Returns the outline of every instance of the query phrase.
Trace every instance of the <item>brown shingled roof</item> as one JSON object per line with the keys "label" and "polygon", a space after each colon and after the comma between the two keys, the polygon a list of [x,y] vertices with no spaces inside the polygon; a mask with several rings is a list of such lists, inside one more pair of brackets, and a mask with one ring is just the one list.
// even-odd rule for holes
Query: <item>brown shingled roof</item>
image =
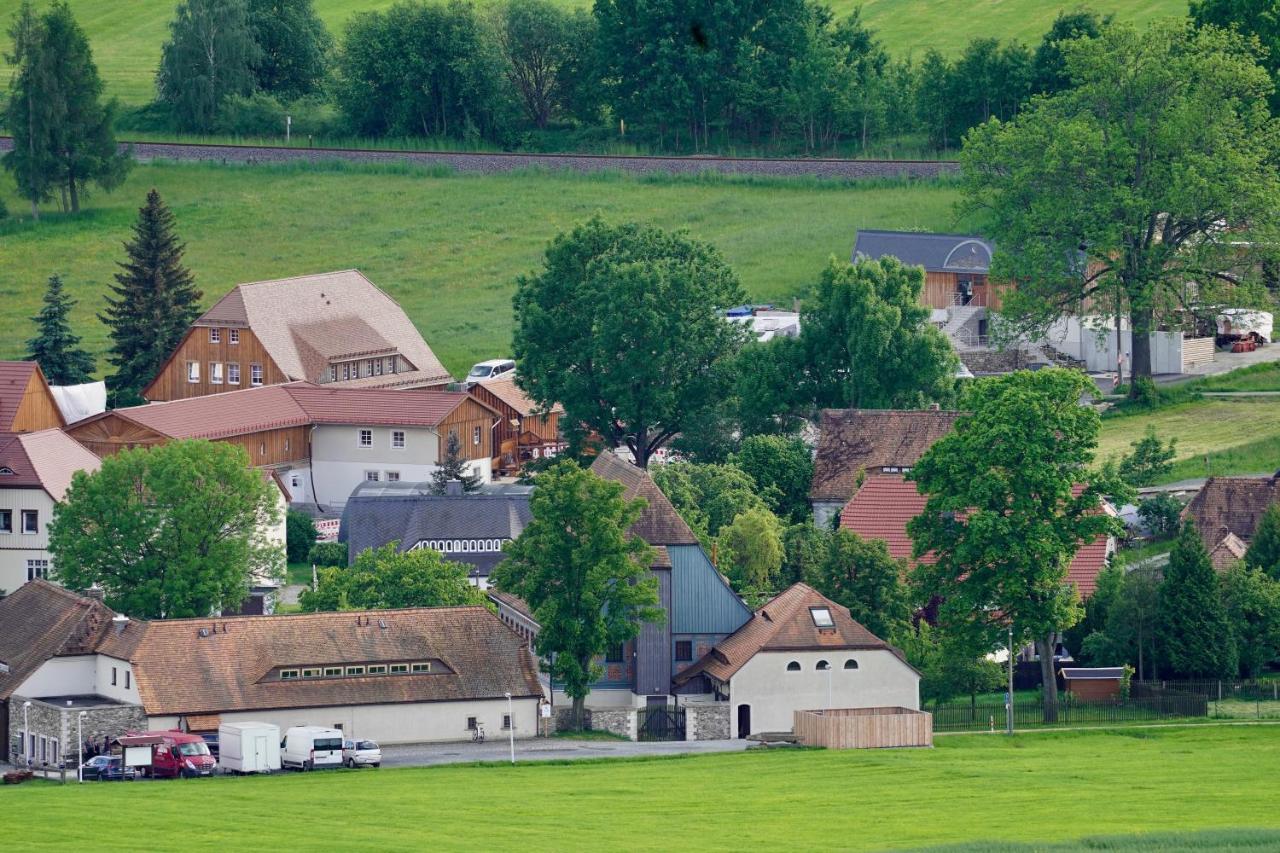
{"label": "brown shingled roof", "polygon": [[[155,621],[149,624],[131,659],[142,702],[149,714],[193,714],[341,705],[358,705],[500,698],[508,691],[515,697],[541,696],[536,665],[524,641],[484,606],[472,606]],[[275,675],[280,667],[431,661],[435,672],[422,674],[280,680]],[[199,634],[216,624],[218,633]]]}
{"label": "brown shingled roof", "polygon": [[[509,373],[498,378],[480,382],[479,386],[483,388],[508,405],[522,416],[529,416],[535,414],[538,405],[516,383],[515,374]],[[551,413],[563,413],[563,407],[557,402],[551,409]]]}
{"label": "brown shingled roof", "polygon": [[31,675],[49,659],[63,655],[86,654],[93,650],[104,631],[110,631],[110,623],[114,613],[101,602],[78,595],[49,582],[38,579],[26,583],[0,601],[0,660],[7,668],[7,672],[0,672],[0,699],[6,699]]}
{"label": "brown shingled roof", "polygon": [[[901,653],[853,619],[847,609],[825,597],[804,583],[797,583],[756,610],[751,619],[734,633],[718,644],[700,660],[676,676],[676,684],[683,684],[703,673],[720,682],[726,682],[757,653],[769,651],[817,651],[826,650],[887,649],[901,658]],[[816,607],[829,609],[834,624],[830,629],[818,628],[809,610]]]}
{"label": "brown shingled roof", "polygon": [[698,540],[691,530],[653,480],[646,470],[637,467],[606,450],[600,453],[591,465],[591,470],[599,477],[619,483],[624,486],[624,496],[628,501],[641,496],[648,502],[639,519],[629,531],[651,545],[697,545]]}
{"label": "brown shingled roof", "polygon": [[[0,487],[41,488],[55,501],[61,501],[76,470],[95,471],[102,465],[99,458],[70,436],[58,429],[48,429],[35,432],[18,434],[0,433]],[[4,470],[13,472],[5,475]]]}
{"label": "brown shingled roof", "polygon": [[317,381],[326,370],[328,357],[354,357],[396,351],[411,363],[413,370],[395,377],[402,385],[411,374],[422,384],[445,383],[453,380],[400,306],[387,294],[355,269],[238,285],[197,320],[195,326],[233,326],[250,328],[280,370],[293,380]]}
{"label": "brown shingled roof", "polygon": [[20,405],[37,366],[35,362],[21,361],[0,361],[0,431],[11,431]]}
{"label": "brown shingled roof", "polygon": [[912,467],[937,439],[951,432],[961,412],[933,410],[884,410],[828,409],[821,412],[820,434],[809,498],[819,501],[848,501],[856,489],[859,472],[889,467]]}
{"label": "brown shingled roof", "polygon": [[380,424],[398,426],[437,426],[469,396],[465,393],[430,390],[393,391],[385,389],[350,388],[349,383],[341,385],[319,385],[297,382],[241,390],[114,410],[114,414],[174,439],[195,438],[216,439],[274,429],[315,424]]}
{"label": "brown shingled roof", "polygon": [[1252,537],[1257,525],[1266,509],[1273,503],[1280,501],[1280,477],[1210,477],[1184,509],[1183,518],[1192,520],[1207,550],[1213,551],[1228,533],[1233,534],[1246,545]]}

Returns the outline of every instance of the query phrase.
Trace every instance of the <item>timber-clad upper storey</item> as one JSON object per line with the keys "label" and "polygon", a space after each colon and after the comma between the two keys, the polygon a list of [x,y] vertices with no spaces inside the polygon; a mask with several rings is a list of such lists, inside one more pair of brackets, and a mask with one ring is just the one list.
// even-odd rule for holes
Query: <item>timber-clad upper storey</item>
{"label": "timber-clad upper storey", "polygon": [[355,388],[419,388],[443,386],[453,380],[395,300],[357,271],[349,270],[238,285],[198,318],[142,395],[152,401],[172,400],[301,380],[319,384],[336,383]]}

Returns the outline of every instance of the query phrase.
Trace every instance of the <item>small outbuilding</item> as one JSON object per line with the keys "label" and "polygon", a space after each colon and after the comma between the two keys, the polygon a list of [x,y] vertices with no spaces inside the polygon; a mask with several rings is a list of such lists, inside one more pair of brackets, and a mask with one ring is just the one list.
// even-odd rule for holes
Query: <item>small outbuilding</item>
{"label": "small outbuilding", "polygon": [[1119,699],[1121,692],[1121,688],[1125,675],[1125,667],[1085,668],[1064,668],[1060,670],[1066,690],[1079,699],[1090,700],[1100,700]]}

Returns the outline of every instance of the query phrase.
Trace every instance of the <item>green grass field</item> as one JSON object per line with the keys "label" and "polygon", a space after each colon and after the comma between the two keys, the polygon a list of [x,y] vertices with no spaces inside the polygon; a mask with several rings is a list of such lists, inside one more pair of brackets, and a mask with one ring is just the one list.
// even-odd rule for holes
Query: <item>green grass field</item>
{"label": "green grass field", "polygon": [[[1016,38],[1034,46],[1060,11],[1079,4],[1060,0],[834,0],[828,3],[840,16],[862,4],[865,17],[891,51],[898,55],[919,54],[933,46],[947,53],[958,53],[974,37]],[[176,2],[167,0],[69,0],[73,10],[90,37],[96,60],[109,92],[128,104],[144,104],[153,97],[153,77]],[[1145,23],[1156,18],[1186,15],[1187,5],[1183,0],[1095,0],[1087,4],[1102,13],[1113,13],[1121,20]],[[344,23],[353,13],[389,7],[393,0],[315,0],[316,10],[334,35],[341,34]],[[6,26],[21,0],[0,0],[0,19]],[[555,0],[563,6],[589,8],[591,0]],[[490,0],[478,0],[480,6]]]}
{"label": "green grass field", "polygon": [[[1130,444],[1142,437],[1148,425],[1154,426],[1161,440],[1178,439],[1174,472],[1164,480],[1170,482],[1213,475],[1268,473],[1280,468],[1280,398],[1208,398],[1177,404],[1154,411],[1104,419],[1097,458],[1101,460],[1113,455],[1117,457],[1130,450]],[[1209,454],[1208,467],[1205,462],[1205,454]]]}
{"label": "green grass field", "polygon": [[[579,850],[908,849],[957,843],[973,850],[1029,849],[1004,845],[1069,843],[1097,835],[1125,835],[1121,849],[1201,849],[1234,839],[1262,848],[1280,843],[1280,790],[1269,777],[1280,762],[1280,726],[1232,726],[1027,735],[939,737],[935,750],[835,751],[773,751],[670,759],[341,771],[280,777],[68,786],[29,784],[0,793],[0,814],[38,816],[39,831],[22,833],[22,850],[53,849],[416,850]],[[1165,844],[1143,836],[1160,832]]]}
{"label": "green grass field", "polygon": [[[0,224],[0,292],[8,309],[0,314],[0,359],[21,356],[48,275],[60,272],[78,305],[72,319],[91,351],[103,353],[106,328],[95,318],[147,188],[157,187],[173,210],[207,306],[238,282],[357,267],[398,299],[445,365],[458,375],[476,360],[508,354],[515,278],[539,266],[544,248],[554,236],[598,212],[612,220],[633,219],[670,228],[683,227],[718,246],[755,300],[789,300],[813,284],[830,256],[848,257],[858,227],[953,229],[955,189],[941,185],[843,185],[806,181],[765,182],[526,173],[493,176],[457,175],[405,168],[353,167],[229,167],[206,165],[153,164],[137,167],[125,185],[110,195],[96,194],[80,218],[50,214],[37,224],[15,219]],[[8,181],[0,181],[0,195],[13,213],[26,213]]]}

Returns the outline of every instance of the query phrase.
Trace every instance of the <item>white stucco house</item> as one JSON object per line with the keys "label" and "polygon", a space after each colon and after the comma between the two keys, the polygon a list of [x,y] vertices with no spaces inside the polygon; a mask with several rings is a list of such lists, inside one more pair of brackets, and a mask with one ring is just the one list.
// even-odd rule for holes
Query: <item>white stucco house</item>
{"label": "white stucco house", "polygon": [[907,663],[902,653],[852,619],[848,610],[800,582],[760,607],[744,625],[675,678],[686,703],[729,703],[731,731],[737,738],[765,732],[790,732],[795,711],[833,708],[900,707],[919,710],[919,672]]}
{"label": "white stucco house", "polygon": [[48,549],[48,528],[56,504],[62,500],[74,474],[77,470],[94,471],[100,467],[100,459],[58,428],[18,434],[0,434],[0,590],[12,592],[30,580],[50,577],[52,558]]}

